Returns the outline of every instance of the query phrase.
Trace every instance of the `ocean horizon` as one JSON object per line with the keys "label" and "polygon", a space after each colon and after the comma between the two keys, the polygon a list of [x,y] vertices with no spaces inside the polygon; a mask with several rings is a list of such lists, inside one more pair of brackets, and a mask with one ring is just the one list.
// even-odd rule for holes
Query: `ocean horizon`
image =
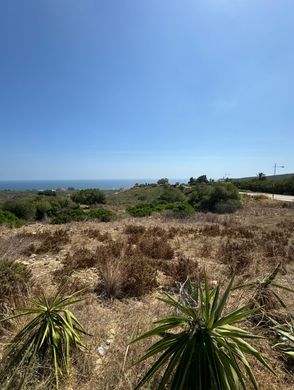
{"label": "ocean horizon", "polygon": [[[136,183],[141,184],[150,183],[156,183],[158,179],[109,179],[77,180],[79,179],[71,180],[66,179],[64,180],[59,179],[57,180],[0,180],[0,190],[22,191],[31,190],[47,190],[66,189],[71,187],[77,189],[97,188],[105,190],[112,190],[131,187],[135,185]],[[169,183],[173,184],[177,182],[183,182],[183,179],[169,179]]]}

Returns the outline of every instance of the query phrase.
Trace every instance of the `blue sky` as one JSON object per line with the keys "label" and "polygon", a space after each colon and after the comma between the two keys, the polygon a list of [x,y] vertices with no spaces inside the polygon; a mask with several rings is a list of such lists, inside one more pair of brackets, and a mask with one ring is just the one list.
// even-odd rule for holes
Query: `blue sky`
{"label": "blue sky", "polygon": [[233,177],[253,175],[261,171],[271,175],[275,162],[286,165],[285,172],[294,172],[294,0],[25,0],[1,0],[0,8],[0,179],[53,179],[190,177],[206,173],[210,177],[218,178],[228,173]]}

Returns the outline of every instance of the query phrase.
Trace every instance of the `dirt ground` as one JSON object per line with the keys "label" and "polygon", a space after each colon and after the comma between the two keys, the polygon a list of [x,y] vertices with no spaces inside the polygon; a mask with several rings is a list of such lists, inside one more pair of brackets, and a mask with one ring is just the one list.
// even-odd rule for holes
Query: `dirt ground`
{"label": "dirt ground", "polygon": [[[97,390],[131,390],[147,367],[147,363],[132,367],[133,363],[143,354],[150,341],[130,346],[129,342],[136,336],[152,327],[152,322],[167,313],[167,309],[157,298],[165,291],[175,293],[175,280],[183,271],[182,263],[189,264],[190,272],[202,275],[206,272],[211,280],[219,281],[224,285],[236,272],[236,284],[264,278],[281,261],[282,267],[277,279],[279,283],[293,288],[294,256],[294,208],[271,200],[248,199],[243,209],[232,215],[197,214],[190,219],[180,220],[157,216],[136,219],[127,217],[108,223],[82,222],[63,225],[33,224],[17,229],[0,228],[0,256],[10,258],[27,265],[32,272],[34,283],[31,294],[36,296],[42,291],[49,296],[63,284],[67,293],[86,287],[85,300],[76,305],[73,310],[91,336],[85,338],[88,349],[86,353],[76,355],[71,374],[64,385],[64,389]],[[294,377],[277,352],[271,350],[271,340],[265,339],[256,343],[273,366],[276,377],[255,362],[252,362],[261,390],[294,389]],[[134,273],[138,271],[133,263],[129,264],[126,257],[142,256],[156,274],[154,285],[141,279],[142,289],[133,294],[132,287],[123,278],[124,267],[134,267]],[[248,301],[248,293],[237,290],[232,293],[228,308],[236,307]],[[293,313],[293,296],[283,291],[282,296],[287,305],[287,312]],[[249,322],[242,325],[259,334],[261,330]],[[285,310],[278,308],[275,314],[285,316]],[[2,346],[10,338],[9,332],[2,339]],[[108,296],[112,290],[114,298]],[[118,264],[125,262],[123,267]]]}

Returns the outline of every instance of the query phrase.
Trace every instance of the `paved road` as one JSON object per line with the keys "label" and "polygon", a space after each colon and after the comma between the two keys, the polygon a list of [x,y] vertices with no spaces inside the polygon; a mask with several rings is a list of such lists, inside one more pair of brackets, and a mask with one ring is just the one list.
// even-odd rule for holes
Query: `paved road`
{"label": "paved road", "polygon": [[[274,199],[276,200],[288,202],[294,202],[294,196],[290,195],[286,195],[274,194]],[[257,196],[262,195],[272,199],[273,195],[268,193],[246,192],[240,191],[240,195],[241,194],[252,196]]]}

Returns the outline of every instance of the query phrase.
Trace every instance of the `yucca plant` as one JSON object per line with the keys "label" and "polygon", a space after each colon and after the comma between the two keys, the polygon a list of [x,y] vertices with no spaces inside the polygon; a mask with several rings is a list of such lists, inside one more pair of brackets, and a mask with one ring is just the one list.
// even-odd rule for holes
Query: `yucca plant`
{"label": "yucca plant", "polygon": [[263,311],[269,310],[274,308],[279,305],[286,309],[286,305],[281,297],[275,290],[274,288],[294,293],[294,290],[287,286],[276,283],[275,280],[281,268],[281,263],[278,263],[274,270],[262,280],[257,280],[253,282],[237,286],[234,289],[246,288],[253,291],[253,296],[251,300],[251,306],[261,306]]}
{"label": "yucca plant", "polygon": [[64,373],[68,373],[70,365],[70,359],[72,348],[84,349],[85,346],[82,341],[82,335],[87,333],[71,311],[67,307],[84,299],[76,297],[81,291],[75,293],[68,296],[63,296],[60,290],[53,298],[47,299],[44,295],[43,297],[32,301],[31,307],[25,309],[21,309],[18,314],[10,318],[25,317],[33,317],[5,348],[1,363],[0,376],[0,383],[3,389],[16,389],[15,381],[17,380],[17,389],[21,389],[25,380],[26,375],[30,370],[33,365],[37,364],[39,367],[48,363],[53,367],[55,374],[55,379],[56,387],[59,388],[59,379]]}
{"label": "yucca plant", "polygon": [[135,388],[139,389],[159,371],[162,375],[156,388],[160,390],[166,389],[175,390],[227,390],[248,389],[247,381],[251,382],[255,390],[259,388],[250,365],[245,355],[247,354],[254,357],[272,372],[270,367],[261,354],[245,340],[261,338],[234,325],[237,323],[243,321],[255,310],[247,307],[243,307],[225,314],[223,312],[231,290],[234,278],[229,283],[222,296],[219,285],[210,290],[207,277],[205,277],[205,287],[201,286],[199,282],[193,286],[188,280],[188,287],[179,300],[167,294],[160,300],[176,310],[175,314],[155,322],[157,326],[152,330],[135,339],[132,343],[150,337],[157,336],[161,338],[150,347],[138,363],[159,354],[159,356]]}
{"label": "yucca plant", "polygon": [[281,352],[291,359],[292,363],[294,363],[294,323],[292,319],[291,323],[289,322],[288,322],[284,325],[276,325],[273,329],[278,337],[279,338],[279,342],[274,345],[273,348],[280,351]]}

